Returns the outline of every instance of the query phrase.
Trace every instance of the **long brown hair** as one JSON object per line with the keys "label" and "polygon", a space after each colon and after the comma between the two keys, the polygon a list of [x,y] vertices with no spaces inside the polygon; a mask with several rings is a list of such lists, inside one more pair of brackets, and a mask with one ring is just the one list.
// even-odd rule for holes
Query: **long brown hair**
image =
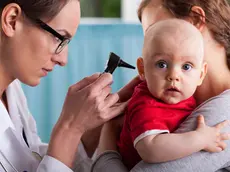
{"label": "long brown hair", "polygon": [[[204,10],[205,14],[206,24],[211,32],[215,40],[219,43],[225,47],[227,56],[228,66],[230,69],[230,9],[229,4],[227,0],[174,0],[162,0],[163,4],[162,5],[178,18],[184,18],[190,16],[191,12],[191,7],[194,6],[198,6],[202,8]],[[138,15],[140,22],[143,10],[151,1],[152,0],[142,0],[138,10]],[[198,15],[200,14],[196,14],[194,15]]]}
{"label": "long brown hair", "polygon": [[27,17],[36,19],[37,18],[43,19],[42,18],[50,20],[51,19],[57,15],[63,7],[67,4],[69,0],[0,0],[0,11],[4,9],[4,7],[11,3],[15,3],[19,5],[21,8],[23,12]]}

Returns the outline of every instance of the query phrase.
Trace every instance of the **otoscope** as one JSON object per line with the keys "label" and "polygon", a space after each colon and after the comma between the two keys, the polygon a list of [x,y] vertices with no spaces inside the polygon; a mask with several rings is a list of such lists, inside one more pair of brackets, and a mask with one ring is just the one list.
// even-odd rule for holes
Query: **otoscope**
{"label": "otoscope", "polygon": [[122,60],[119,56],[112,52],[111,51],[109,58],[109,62],[108,60],[107,66],[104,72],[106,73],[110,73],[112,74],[118,66],[119,67],[123,67],[133,69],[135,69],[135,67],[129,64]]}

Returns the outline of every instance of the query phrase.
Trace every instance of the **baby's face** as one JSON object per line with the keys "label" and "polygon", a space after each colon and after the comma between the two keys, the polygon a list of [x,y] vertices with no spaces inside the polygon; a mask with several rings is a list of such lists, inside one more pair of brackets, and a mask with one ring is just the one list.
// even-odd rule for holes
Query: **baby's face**
{"label": "baby's face", "polygon": [[169,104],[175,104],[190,97],[195,93],[196,87],[202,83],[202,71],[204,70],[203,55],[199,49],[196,38],[191,37],[187,38],[183,38],[179,36],[174,35],[160,34],[155,37],[147,49],[144,49],[149,52],[144,54],[148,55],[143,58],[144,72],[144,77],[147,82],[148,87],[153,96]]}

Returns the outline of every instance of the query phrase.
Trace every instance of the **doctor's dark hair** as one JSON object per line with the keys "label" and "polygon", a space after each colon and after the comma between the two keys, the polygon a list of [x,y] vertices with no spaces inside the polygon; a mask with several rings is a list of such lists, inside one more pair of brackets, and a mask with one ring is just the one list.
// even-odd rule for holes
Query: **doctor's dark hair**
{"label": "doctor's dark hair", "polygon": [[50,20],[55,17],[68,2],[70,0],[0,0],[0,11],[1,13],[4,8],[4,7],[11,3],[15,3],[19,5],[21,8],[24,14],[29,18],[37,19],[37,18],[41,19],[45,19]]}
{"label": "doctor's dark hair", "polygon": [[[191,7],[194,6],[198,6],[202,8],[204,10],[205,14],[206,24],[209,29],[211,32],[213,37],[219,44],[223,45],[226,51],[228,67],[230,68],[230,8],[229,4],[227,0],[173,0],[162,0],[162,5],[172,13],[175,17],[183,19],[183,18],[188,17],[188,16],[193,17],[194,21],[195,21],[199,20],[201,16],[198,13],[191,11]],[[142,18],[142,13],[145,8],[152,0],[142,0],[138,10],[138,15],[140,22]]]}

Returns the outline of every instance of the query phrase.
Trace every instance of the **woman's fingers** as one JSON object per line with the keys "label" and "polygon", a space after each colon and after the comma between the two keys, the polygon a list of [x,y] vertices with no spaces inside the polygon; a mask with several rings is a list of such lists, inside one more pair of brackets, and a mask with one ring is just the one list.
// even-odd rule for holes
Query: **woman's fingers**
{"label": "woman's fingers", "polygon": [[111,119],[123,113],[125,109],[127,106],[128,102],[121,102],[123,103],[118,103],[113,106],[110,108],[110,112],[108,113],[109,117],[107,118]]}
{"label": "woman's fingers", "polygon": [[78,91],[84,88],[94,82],[98,79],[100,75],[99,73],[96,73],[91,76],[87,77],[86,77],[74,85],[69,88],[72,89],[75,91]]}
{"label": "woman's fingers", "polygon": [[226,126],[230,124],[229,120],[226,120],[216,125],[215,126],[216,129],[220,130]]}
{"label": "woman's fingers", "polygon": [[104,117],[106,121],[107,121],[119,115],[124,112],[125,109],[128,103],[129,102],[118,103],[119,97],[117,93],[112,94],[108,95],[104,101],[103,102],[102,101],[100,105],[101,107],[99,108],[103,108],[105,113],[105,117]]}
{"label": "woman's fingers", "polygon": [[109,108],[117,103],[119,99],[119,97],[117,93],[113,93],[115,94],[110,94],[105,98],[102,106],[105,108]]}
{"label": "woman's fingers", "polygon": [[69,88],[74,91],[79,91],[89,86],[90,88],[88,89],[92,91],[90,92],[95,92],[100,93],[102,89],[104,89],[106,86],[111,85],[112,81],[112,75],[107,73],[103,74],[98,73],[94,74],[92,76],[86,77],[74,85]]}
{"label": "woman's fingers", "polygon": [[101,90],[101,94],[100,92],[98,97],[99,101],[102,101],[100,102],[104,103],[106,98],[110,96],[111,94],[112,89],[110,85],[108,86],[107,86],[103,89]]}
{"label": "woman's fingers", "polygon": [[94,92],[101,93],[102,90],[109,85],[111,85],[113,81],[113,78],[111,74],[109,73],[104,73],[99,76],[101,77],[98,77],[98,79],[90,85],[91,88]]}
{"label": "woman's fingers", "polygon": [[111,95],[111,88],[110,86],[112,82],[112,75],[107,73],[101,75],[95,74],[82,80],[75,85],[71,86],[66,98],[62,111],[61,119],[63,119],[62,122],[71,123],[66,125],[74,125],[71,127],[83,133],[88,130],[92,129],[117,116],[121,114],[124,110],[128,103],[117,103],[119,99],[119,95],[116,93]]}

